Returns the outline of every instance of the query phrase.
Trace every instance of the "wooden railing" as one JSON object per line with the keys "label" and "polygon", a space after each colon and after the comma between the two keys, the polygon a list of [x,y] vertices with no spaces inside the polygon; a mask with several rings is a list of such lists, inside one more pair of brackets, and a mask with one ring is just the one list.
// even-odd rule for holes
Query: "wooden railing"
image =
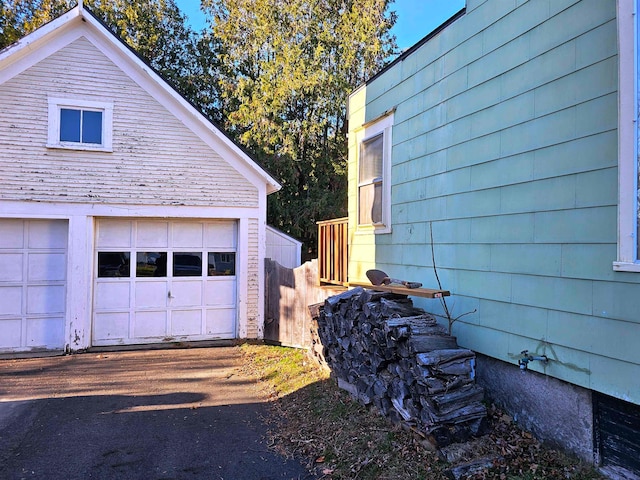
{"label": "wooden railing", "polygon": [[325,283],[339,285],[347,285],[347,273],[348,251],[348,221],[347,217],[330,220],[317,222],[318,226],[318,269],[320,282]]}

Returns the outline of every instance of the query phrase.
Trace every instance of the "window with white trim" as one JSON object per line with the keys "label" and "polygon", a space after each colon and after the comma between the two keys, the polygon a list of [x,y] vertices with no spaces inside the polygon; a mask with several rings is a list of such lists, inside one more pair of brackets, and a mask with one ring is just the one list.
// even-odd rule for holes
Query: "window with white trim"
{"label": "window with white trim", "polygon": [[52,148],[63,148],[81,150],[112,151],[112,127],[113,103],[57,98],[50,98],[48,104],[48,140],[47,147]]}
{"label": "window with white trim", "polygon": [[638,188],[640,167],[638,155],[638,91],[639,85],[638,80],[639,50],[637,32],[638,28],[636,16],[638,1],[618,0],[617,9],[619,57],[618,96],[618,176],[619,190],[618,213],[618,257],[613,266],[614,270],[623,271],[640,272],[640,262],[638,257],[640,233],[639,209],[640,192]]}
{"label": "window with white trim", "polygon": [[355,134],[358,147],[357,157],[358,161],[358,228],[374,228],[375,233],[390,233],[391,227],[391,139],[393,120],[393,113],[391,112],[379,119],[366,125]]}

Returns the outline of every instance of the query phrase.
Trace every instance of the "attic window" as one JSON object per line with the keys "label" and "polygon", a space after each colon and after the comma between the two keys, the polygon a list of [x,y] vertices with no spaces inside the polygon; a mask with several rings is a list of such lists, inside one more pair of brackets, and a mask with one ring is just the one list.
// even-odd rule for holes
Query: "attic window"
{"label": "attic window", "polygon": [[105,102],[79,101],[69,99],[49,98],[49,112],[48,147],[81,150],[112,151],[112,120],[113,104]]}

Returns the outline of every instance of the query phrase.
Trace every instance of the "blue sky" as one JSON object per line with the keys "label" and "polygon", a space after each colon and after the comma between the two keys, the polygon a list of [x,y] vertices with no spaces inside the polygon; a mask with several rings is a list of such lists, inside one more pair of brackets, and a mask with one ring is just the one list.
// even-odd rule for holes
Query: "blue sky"
{"label": "blue sky", "polygon": [[[444,22],[465,5],[465,0],[395,0],[390,9],[398,13],[398,19],[392,33],[396,35],[399,48],[403,50],[410,47]],[[204,16],[199,9],[200,0],[176,0],[177,4],[187,16],[193,28],[199,31],[204,25]]]}

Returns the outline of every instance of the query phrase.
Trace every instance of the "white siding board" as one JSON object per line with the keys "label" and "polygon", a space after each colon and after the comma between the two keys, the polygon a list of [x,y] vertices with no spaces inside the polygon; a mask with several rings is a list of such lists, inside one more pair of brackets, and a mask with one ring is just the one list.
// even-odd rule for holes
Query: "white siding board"
{"label": "white siding board", "polygon": [[262,266],[260,262],[259,249],[259,222],[257,218],[249,218],[248,223],[247,276],[247,338],[262,338],[263,334],[262,326],[259,321],[261,317],[261,312],[259,300],[260,296],[261,276],[261,272]]}
{"label": "white siding board", "polygon": [[[190,205],[254,207],[258,205],[258,189],[158,102],[134,82],[85,38],[80,38],[3,84],[0,90],[0,143],[6,146],[0,154],[0,160],[4,164],[0,192],[2,198],[16,200],[173,205]],[[114,101],[113,153],[49,149],[45,147],[47,139],[47,95],[74,98]]]}
{"label": "white siding board", "polygon": [[302,242],[299,241],[272,227],[266,226],[266,257],[276,261],[281,265],[288,268],[295,268],[301,265],[301,250]]}

